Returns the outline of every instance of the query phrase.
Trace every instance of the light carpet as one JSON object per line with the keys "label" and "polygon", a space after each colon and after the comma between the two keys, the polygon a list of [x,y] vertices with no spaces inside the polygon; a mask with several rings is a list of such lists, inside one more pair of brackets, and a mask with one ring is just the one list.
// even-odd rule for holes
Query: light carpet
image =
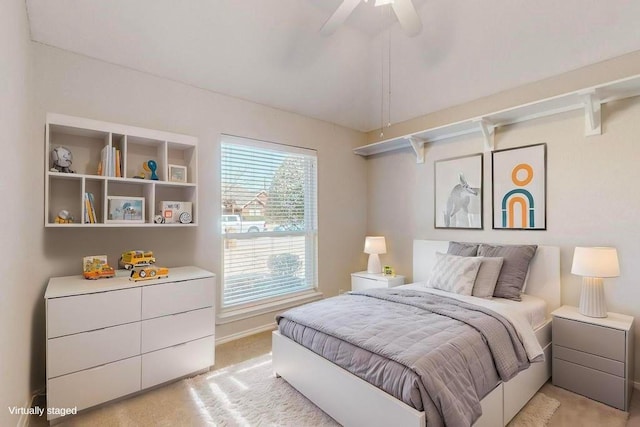
{"label": "light carpet", "polygon": [[508,427],[546,427],[560,405],[559,401],[544,394],[545,393],[537,392],[527,404],[514,418],[508,425]]}
{"label": "light carpet", "polygon": [[[331,418],[282,379],[274,377],[270,354],[214,372],[209,375],[203,375],[187,380],[186,384],[197,397],[202,412],[207,420],[221,426],[340,426],[337,422]],[[538,392],[509,425],[509,427],[545,427],[561,402]]]}
{"label": "light carpet", "polygon": [[186,382],[201,403],[200,406],[205,419],[219,426],[339,426],[339,424],[293,388],[281,378],[276,378],[273,373],[271,355],[269,354],[245,362],[187,380]]}

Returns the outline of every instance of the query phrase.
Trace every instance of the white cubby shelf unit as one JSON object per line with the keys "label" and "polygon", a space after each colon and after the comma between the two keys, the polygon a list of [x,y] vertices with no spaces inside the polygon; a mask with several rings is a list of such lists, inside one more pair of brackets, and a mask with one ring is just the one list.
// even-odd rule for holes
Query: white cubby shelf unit
{"label": "white cubby shelf unit", "polygon": [[[197,226],[197,196],[197,137],[52,113],[48,113],[46,118],[45,141],[45,188],[44,221],[45,227],[182,227]],[[108,223],[108,197],[115,197],[145,198],[144,223]],[[187,224],[176,223],[168,224],[158,224],[154,222],[155,215],[160,214],[158,204],[162,201],[192,202],[192,222]],[[121,177],[98,175],[98,166],[101,160],[101,153],[104,147],[114,147],[121,152]],[[74,173],[52,171],[51,149],[60,146],[67,147],[74,157],[71,169]],[[187,182],[174,182],[169,180],[169,165],[185,166],[187,171]],[[85,193],[92,193],[94,197],[95,223],[85,221]],[[156,161],[158,181],[149,179],[149,172],[143,170],[143,163],[151,160]],[[73,223],[56,223],[55,219],[61,210],[67,210],[74,218]],[[145,179],[133,178],[144,171]]]}

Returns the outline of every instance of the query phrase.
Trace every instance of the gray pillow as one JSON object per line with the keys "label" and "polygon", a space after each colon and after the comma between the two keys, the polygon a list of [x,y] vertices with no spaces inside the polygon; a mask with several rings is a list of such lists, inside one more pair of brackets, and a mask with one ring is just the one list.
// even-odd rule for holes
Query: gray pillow
{"label": "gray pillow", "polygon": [[436,252],[436,263],[433,268],[427,286],[433,288],[469,296],[471,295],[474,284],[481,262],[480,258],[476,257],[463,257]]}
{"label": "gray pillow", "polygon": [[521,301],[520,293],[523,288],[529,265],[537,249],[537,245],[492,245],[480,244],[478,251],[478,256],[493,257],[500,257],[504,258],[503,264],[497,282],[493,296],[500,297],[517,301]]}
{"label": "gray pillow", "polygon": [[472,294],[473,296],[483,298],[491,298],[494,292],[504,259],[501,257],[479,257],[482,261],[473,287]]}
{"label": "gray pillow", "polygon": [[479,244],[467,243],[450,241],[447,252],[448,254],[460,256],[475,257],[477,254]]}

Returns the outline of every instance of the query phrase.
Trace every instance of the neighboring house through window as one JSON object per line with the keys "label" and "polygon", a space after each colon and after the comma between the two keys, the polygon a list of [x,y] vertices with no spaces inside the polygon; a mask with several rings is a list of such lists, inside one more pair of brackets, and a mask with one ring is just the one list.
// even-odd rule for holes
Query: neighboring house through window
{"label": "neighboring house through window", "polygon": [[267,303],[315,290],[317,286],[317,151],[307,149],[231,136],[223,135],[221,145],[221,191],[223,250],[222,309],[240,308]]}

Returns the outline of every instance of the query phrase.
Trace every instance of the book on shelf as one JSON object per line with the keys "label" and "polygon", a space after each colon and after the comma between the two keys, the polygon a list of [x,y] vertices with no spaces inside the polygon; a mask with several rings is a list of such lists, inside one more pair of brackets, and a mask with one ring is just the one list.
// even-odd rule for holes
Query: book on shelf
{"label": "book on shelf", "polygon": [[84,213],[85,223],[96,223],[96,217],[94,204],[95,204],[94,198],[92,193],[86,192],[84,197],[85,201],[85,211]]}
{"label": "book on shelf", "polygon": [[121,168],[121,153],[119,149],[116,149],[115,154],[116,152],[115,161],[115,176],[118,177],[122,177]]}
{"label": "book on shelf", "polygon": [[112,146],[111,149],[111,156],[110,160],[111,164],[111,174],[110,176],[114,177],[116,176],[116,172],[115,168],[116,164],[116,148]]}
{"label": "book on shelf", "polygon": [[85,212],[83,213],[84,219],[84,223],[91,223],[89,215],[90,209],[89,202],[87,197],[85,193],[84,202],[84,206],[85,204],[83,211]]}
{"label": "book on shelf", "polygon": [[92,223],[96,223],[97,222],[95,210],[95,202],[93,193],[89,192],[87,193],[90,205],[91,211],[90,209],[90,214],[92,219]]}

